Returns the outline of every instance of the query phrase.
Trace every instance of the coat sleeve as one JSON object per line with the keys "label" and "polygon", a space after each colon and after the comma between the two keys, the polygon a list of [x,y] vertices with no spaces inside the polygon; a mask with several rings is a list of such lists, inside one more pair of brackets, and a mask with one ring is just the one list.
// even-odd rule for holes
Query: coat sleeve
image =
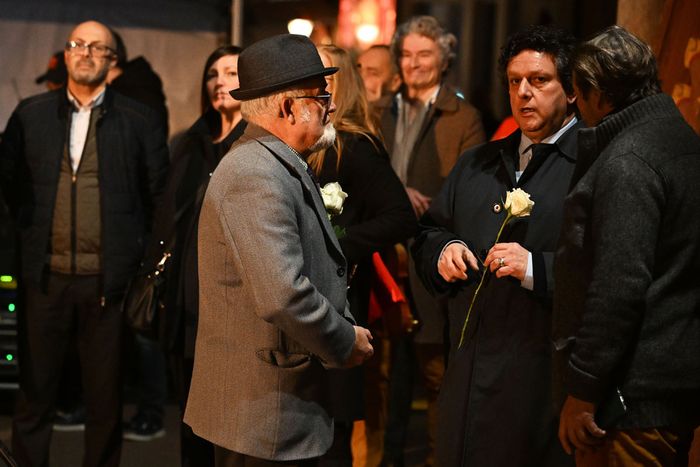
{"label": "coat sleeve", "polygon": [[248,164],[245,169],[237,174],[238,182],[230,184],[218,207],[219,217],[229,251],[238,258],[237,263],[245,266],[240,272],[252,299],[254,314],[272,324],[331,366],[341,366],[350,356],[355,340],[354,327],[343,317],[343,310],[337,310],[319,291],[304,273],[305,259],[297,218],[309,213],[298,211],[298,197],[293,195],[300,188],[293,185],[290,176],[272,171],[263,164]]}
{"label": "coat sleeve", "polygon": [[460,180],[467,158],[462,157],[458,163],[448,176],[439,193],[433,200],[429,208],[421,218],[419,224],[419,230],[412,247],[412,253],[418,275],[428,290],[435,295],[447,293],[453,285],[444,280],[438,273],[437,264],[440,254],[447,243],[457,240],[463,241],[469,245],[468,240],[459,238],[453,231],[454,227],[453,219],[455,214],[453,210],[455,193],[458,189]]}
{"label": "coat sleeve", "polygon": [[20,174],[23,161],[23,133],[20,118],[16,110],[10,118],[1,139],[0,146],[0,189],[12,215],[16,216],[20,197],[19,188],[19,183],[22,178]]}
{"label": "coat sleeve", "polygon": [[153,227],[155,211],[161,202],[165,187],[169,163],[169,156],[164,128],[166,123],[158,112],[149,108],[144,115],[143,127],[136,130],[142,132],[142,141],[144,176],[143,184],[147,192],[144,198],[147,210],[150,214],[149,221],[149,227]]}
{"label": "coat sleeve", "polygon": [[[340,178],[352,177],[356,195],[362,197],[363,221],[346,226],[346,234],[339,241],[349,263],[358,263],[368,258],[373,252],[407,239],[415,234],[417,227],[417,221],[409,200],[403,186],[393,170],[386,155],[382,153],[367,138],[361,138],[343,155]],[[338,218],[339,223],[343,223],[342,214]]]}
{"label": "coat sleeve", "polygon": [[658,235],[665,198],[661,177],[636,156],[629,154],[611,159],[602,167],[595,183],[591,223],[592,229],[593,265],[590,283],[584,304],[582,322],[566,374],[566,382],[569,393],[583,400],[598,402],[603,398],[625,355],[636,339],[646,310],[645,301],[653,276]]}
{"label": "coat sleeve", "polygon": [[533,285],[533,292],[540,297],[552,297],[554,289],[554,280],[553,265],[555,252],[551,251],[531,251],[532,259]]}

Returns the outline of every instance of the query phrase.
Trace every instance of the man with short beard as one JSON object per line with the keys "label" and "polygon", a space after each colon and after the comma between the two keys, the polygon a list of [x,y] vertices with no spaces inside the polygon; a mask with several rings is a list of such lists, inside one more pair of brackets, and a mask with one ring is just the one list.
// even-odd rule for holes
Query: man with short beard
{"label": "man with short beard", "polygon": [[324,77],[338,71],[333,67],[324,67],[313,43],[304,36],[283,34],[259,41],[242,51],[238,63],[240,86],[230,94],[241,103],[241,111],[248,125],[242,137],[220,163],[211,177],[202,206],[198,229],[200,302],[194,366],[185,419],[195,433],[215,445],[216,467],[252,465],[314,466],[332,444],[333,432],[326,367],[348,367],[360,364],[373,355],[369,330],[354,325],[345,300],[348,281],[346,261],[329,219],[316,181],[305,160],[311,153],[332,146],[336,134],[328,115],[335,110]]}
{"label": "man with short beard", "polygon": [[163,120],[153,110],[106,87],[107,71],[115,65],[114,40],[107,26],[90,20],[77,26],[69,36],[64,53],[68,74],[67,87],[22,100],[9,120],[0,149],[0,185],[19,227],[21,264],[25,308],[20,315],[20,393],[13,423],[12,450],[21,466],[48,466],[50,442],[57,390],[66,351],[71,339],[76,339],[80,358],[87,415],[84,466],[118,466],[121,448],[121,409],[119,376],[122,320],[120,306],[126,284],[138,268],[150,227],[151,213],[164,184],[168,162]]}

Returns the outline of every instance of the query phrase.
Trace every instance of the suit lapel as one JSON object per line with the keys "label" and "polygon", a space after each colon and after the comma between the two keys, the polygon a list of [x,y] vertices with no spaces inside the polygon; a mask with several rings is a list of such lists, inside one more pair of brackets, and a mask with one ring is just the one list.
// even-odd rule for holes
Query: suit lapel
{"label": "suit lapel", "polygon": [[285,166],[289,169],[290,173],[301,181],[302,186],[312,203],[314,210],[326,236],[340,257],[344,258],[337,237],[329,220],[319,189],[308,173],[297,155],[284,143],[276,137],[268,133],[269,134],[257,135],[251,136],[266,148]]}

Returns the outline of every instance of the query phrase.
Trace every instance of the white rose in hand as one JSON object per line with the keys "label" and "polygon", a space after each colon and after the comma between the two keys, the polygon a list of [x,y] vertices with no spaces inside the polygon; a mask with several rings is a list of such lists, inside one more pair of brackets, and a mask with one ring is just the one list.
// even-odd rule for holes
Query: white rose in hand
{"label": "white rose in hand", "polygon": [[340,184],[336,182],[326,184],[320,189],[325,208],[330,217],[331,216],[342,214],[343,209],[343,204],[348,195],[342,189]]}
{"label": "white rose in hand", "polygon": [[530,195],[526,192],[519,188],[518,188],[506,193],[506,200],[504,204],[504,207],[511,217],[524,217],[529,216],[535,203],[530,199]]}

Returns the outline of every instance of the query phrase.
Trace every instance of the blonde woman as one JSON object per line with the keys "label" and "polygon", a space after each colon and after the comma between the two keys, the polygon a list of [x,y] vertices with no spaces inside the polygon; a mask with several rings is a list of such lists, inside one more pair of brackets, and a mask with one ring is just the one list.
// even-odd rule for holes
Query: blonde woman
{"label": "blonde woman", "polygon": [[[368,326],[367,313],[372,272],[371,256],[373,252],[389,247],[412,236],[416,229],[416,218],[403,186],[391,167],[388,155],[379,137],[378,130],[371,116],[362,80],[348,52],[337,46],[319,46],[319,52],[325,66],[339,67],[339,72],[326,78],[336,111],[330,115],[337,132],[335,144],[331,148],[311,155],[309,161],[322,186],[330,182],[338,182],[348,195],[342,213],[331,220],[344,230],[340,243],[350,269],[355,270],[348,293],[351,311],[360,326]],[[353,421],[364,418],[362,369],[348,371],[336,372],[332,379],[336,426],[334,445],[322,461],[322,465],[351,465],[350,439]]]}

